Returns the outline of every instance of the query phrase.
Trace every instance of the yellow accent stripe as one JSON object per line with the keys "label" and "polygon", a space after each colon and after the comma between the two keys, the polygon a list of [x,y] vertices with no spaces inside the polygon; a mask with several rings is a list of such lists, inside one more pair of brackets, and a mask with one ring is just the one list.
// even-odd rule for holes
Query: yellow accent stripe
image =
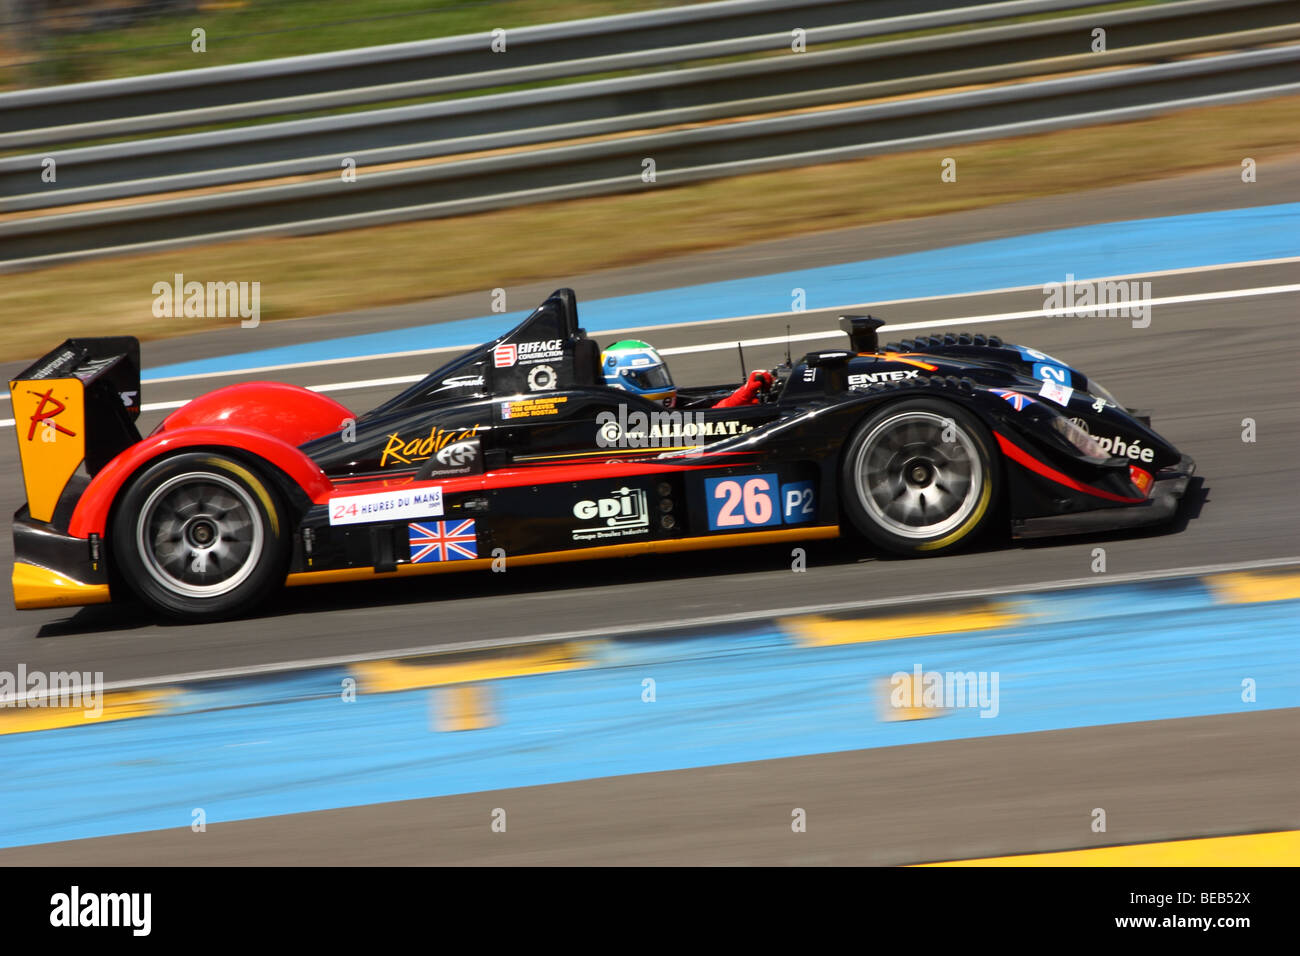
{"label": "yellow accent stripe", "polygon": [[[651,541],[512,556],[506,558],[507,568],[557,563],[573,562],[639,555],[683,552],[789,541],[829,539],[839,537],[838,526],[821,526]],[[299,572],[290,574],[286,580],[286,586],[293,586],[467,571],[491,567],[494,558],[480,558],[467,560],[398,565],[394,571],[381,574],[369,567]]]}
{"label": "yellow accent stripe", "polygon": [[1018,867],[1093,866],[1150,866],[1154,867],[1187,866],[1300,866],[1300,831],[1282,831],[1270,833],[1195,839],[1035,854],[922,864],[926,866],[1014,866]]}
{"label": "yellow accent stripe", "polygon": [[1225,573],[1206,577],[1205,582],[1215,594],[1216,603],[1252,603],[1300,599],[1300,572],[1289,571],[1285,572],[1257,572]]}
{"label": "yellow accent stripe", "polygon": [[15,608],[20,610],[29,609],[106,603],[111,600],[108,584],[87,584],[79,582],[57,572],[21,561],[15,561],[12,576]]}
{"label": "yellow accent stripe", "polygon": [[396,660],[358,663],[349,666],[361,690],[368,693],[383,693],[577,669],[590,666],[594,663],[586,653],[588,645],[576,643],[557,643],[510,654],[432,663],[406,663]]}
{"label": "yellow accent stripe", "polygon": [[916,546],[918,551],[930,551],[946,547],[962,538],[980,521],[987,510],[991,499],[992,483],[988,480],[984,480],[980,501],[965,522],[954,531],[940,539]]}
{"label": "yellow accent stripe", "polygon": [[491,726],[495,723],[489,686],[481,684],[452,685],[434,692],[434,703],[437,710],[435,726],[438,731],[453,732],[481,729]]}
{"label": "yellow accent stripe", "polygon": [[242,479],[254,492],[261,502],[270,520],[273,534],[279,536],[279,519],[278,512],[267,489],[259,479],[246,469],[228,459],[220,458],[208,458],[204,460],[213,468],[226,470],[232,472]]}
{"label": "yellow accent stripe", "polygon": [[984,605],[976,608],[955,611],[889,615],[863,619],[837,620],[816,616],[785,619],[778,623],[802,646],[830,646],[891,640],[1014,626],[1023,621],[1025,616],[991,605]]}
{"label": "yellow accent stripe", "polygon": [[140,691],[120,691],[104,694],[95,703],[102,708],[98,714],[88,713],[84,707],[16,707],[11,704],[0,707],[0,735],[80,726],[161,714],[168,708],[169,699],[179,692],[160,688]]}

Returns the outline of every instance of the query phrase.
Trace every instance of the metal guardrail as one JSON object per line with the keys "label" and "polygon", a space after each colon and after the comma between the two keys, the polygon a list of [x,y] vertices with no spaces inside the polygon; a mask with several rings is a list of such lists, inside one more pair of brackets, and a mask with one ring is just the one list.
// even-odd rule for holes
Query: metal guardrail
{"label": "metal guardrail", "polygon": [[[681,61],[663,51],[699,46],[696,58],[732,55],[788,46],[791,27],[811,29],[866,20],[899,20],[891,32],[1012,15],[993,8],[1018,7],[1030,12],[1079,6],[1078,0],[1029,0],[990,4],[985,0],[727,0],[717,2],[507,30],[505,54],[493,53],[490,34],[477,34],[105,81],[73,84],[0,95],[0,148],[160,129],[236,120],[539,80],[618,69],[632,69]],[[485,74],[525,71],[500,81],[484,79]]]}
{"label": "metal guardrail", "polygon": [[1296,8],[1291,0],[1194,0],[1118,11],[1105,19],[1113,40],[1106,54],[1085,53],[1096,17],[1092,14],[780,57],[386,109],[54,152],[60,177],[54,184],[40,181],[43,153],[0,159],[0,194],[10,212],[337,171],[343,156],[363,167],[650,128],[854,101],[946,86],[957,87],[1042,73],[1045,59],[1074,57],[1046,65],[1046,70],[1096,68],[1300,38],[1300,23],[1291,23]]}
{"label": "metal guardrail", "polygon": [[[39,180],[39,155],[0,159],[0,195],[14,215],[0,222],[0,270],[37,267],[76,258],[254,236],[309,233],[466,213],[534,202],[641,189],[641,160],[654,158],[659,183],[673,183],[852,158],[873,153],[1125,119],[1188,106],[1280,95],[1300,89],[1300,44],[896,102],[834,108],[784,116],[766,114],[1028,76],[1137,63],[1297,39],[1296,4],[1270,0],[1184,0],[1108,13],[1055,18],[821,51],[365,112],[61,151],[57,187],[14,194],[24,179]],[[888,22],[833,24],[820,34],[838,39],[892,34],[900,21],[963,23],[968,16],[994,19],[994,11],[1078,7],[1078,0],[1016,0],[895,18]],[[230,191],[39,215],[23,211],[240,182],[258,185]],[[659,11],[660,15],[725,7],[733,29],[744,11],[774,16],[771,0],[733,2]],[[544,148],[385,170],[366,166],[539,145]],[[1109,53],[1086,53],[1092,26],[1107,27]],[[341,155],[354,159],[361,173],[354,183],[338,176]],[[266,179],[328,172],[308,182],[267,185]],[[631,132],[638,134],[569,146],[564,140]],[[679,48],[630,54],[680,57]],[[718,120],[733,120],[696,129],[664,128]],[[509,70],[476,79],[496,87]],[[845,4],[809,3],[824,14]],[[363,60],[375,51],[348,51]]]}

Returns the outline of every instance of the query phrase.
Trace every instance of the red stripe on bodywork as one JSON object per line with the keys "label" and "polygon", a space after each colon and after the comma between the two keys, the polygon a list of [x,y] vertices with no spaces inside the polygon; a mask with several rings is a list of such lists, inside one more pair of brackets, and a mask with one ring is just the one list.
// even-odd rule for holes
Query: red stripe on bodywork
{"label": "red stripe on bodywork", "polygon": [[996,431],[995,435],[1004,454],[1012,460],[1057,483],[1077,491],[1107,500],[1126,503],[1143,503],[1146,498],[1123,496],[1097,488],[1078,481],[1054,469],[1035,458]]}

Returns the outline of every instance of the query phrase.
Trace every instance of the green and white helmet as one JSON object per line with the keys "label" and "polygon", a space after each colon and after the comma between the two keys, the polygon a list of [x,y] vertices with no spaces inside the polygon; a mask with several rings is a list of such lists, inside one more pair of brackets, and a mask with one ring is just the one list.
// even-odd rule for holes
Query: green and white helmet
{"label": "green and white helmet", "polygon": [[639,395],[651,401],[662,403],[666,408],[675,405],[676,390],[665,362],[656,350],[646,342],[638,340],[622,340],[611,345],[603,351],[601,358],[603,374],[607,385]]}

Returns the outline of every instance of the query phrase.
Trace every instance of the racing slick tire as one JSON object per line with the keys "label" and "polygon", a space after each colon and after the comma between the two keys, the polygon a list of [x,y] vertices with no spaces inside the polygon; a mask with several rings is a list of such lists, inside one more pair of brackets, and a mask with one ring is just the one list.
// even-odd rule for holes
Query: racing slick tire
{"label": "racing slick tire", "polygon": [[220,619],[250,610],[286,579],[290,533],[274,488],[251,468],[217,452],[192,452],[161,459],[134,478],[118,501],[111,525],[110,546],[118,575],[147,606],[173,619],[188,621]]}
{"label": "racing slick tire", "polygon": [[946,553],[976,538],[998,511],[1001,489],[1001,462],[986,427],[970,413],[950,402],[928,397],[892,402],[876,410],[860,424],[847,444],[841,471],[841,490],[845,513],[856,530],[878,547],[900,555],[922,557]]}

